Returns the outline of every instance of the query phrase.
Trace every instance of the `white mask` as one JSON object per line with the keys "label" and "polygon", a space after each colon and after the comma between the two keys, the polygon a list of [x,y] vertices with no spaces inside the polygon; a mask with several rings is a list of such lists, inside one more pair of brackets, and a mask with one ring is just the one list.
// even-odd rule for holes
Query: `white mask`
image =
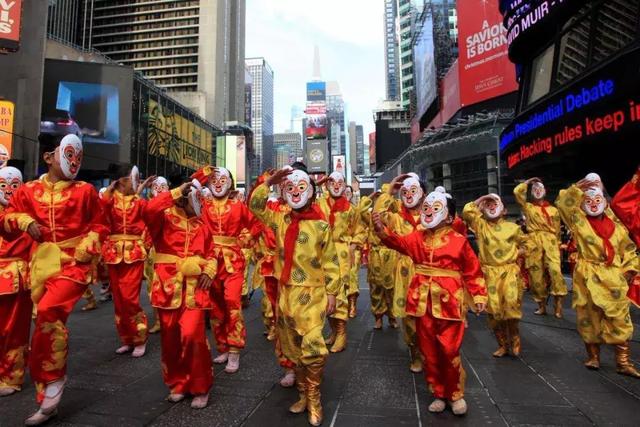
{"label": "white mask", "polygon": [[140,184],[140,174],[139,170],[137,166],[133,166],[130,175],[132,186],[134,192],[137,191]]}
{"label": "white mask", "polygon": [[74,180],[78,174],[82,163],[83,153],[83,147],[82,142],[76,135],[70,134],[64,137],[55,153],[55,159],[60,165],[62,171],[65,177],[70,180]]}
{"label": "white mask", "polygon": [[449,215],[447,200],[447,194],[439,191],[435,191],[427,195],[422,205],[422,209],[420,217],[421,223],[425,228],[430,229],[434,228],[447,219]]}
{"label": "white mask", "polygon": [[209,200],[212,200],[214,198],[212,193],[210,189],[206,187],[202,188],[201,194],[203,198],[203,199],[211,201]]}
{"label": "white mask", "polygon": [[104,194],[107,190],[107,187],[102,187],[99,191],[98,195],[101,200],[104,196]]}
{"label": "white mask", "polygon": [[306,206],[313,193],[313,187],[312,187],[309,175],[303,171],[298,170],[294,170],[287,178],[283,186],[283,191],[286,202],[293,209],[300,209]]}
{"label": "white mask", "polygon": [[351,201],[353,197],[353,193],[351,189],[348,186],[345,190],[344,194],[346,198],[350,201]]}
{"label": "white mask", "polygon": [[153,182],[151,188],[151,192],[153,196],[154,197],[159,196],[158,195],[169,191],[169,187],[168,182],[165,177],[159,176]]}
{"label": "white mask", "polygon": [[23,183],[23,177],[21,172],[17,169],[10,166],[0,168],[0,205],[7,206],[15,191],[17,191]]}
{"label": "white mask", "polygon": [[538,201],[542,200],[545,198],[546,194],[546,190],[544,185],[540,182],[534,182],[532,185],[531,193],[533,198]]}
{"label": "white mask", "polygon": [[191,184],[191,190],[188,197],[188,201],[197,217],[201,217],[202,207],[200,199],[201,195],[202,187],[198,180],[194,179]]}
{"label": "white mask", "polygon": [[341,172],[334,172],[330,174],[328,181],[328,185],[330,194],[334,197],[340,197],[345,193],[346,187],[344,176]]}
{"label": "white mask", "polygon": [[223,168],[217,168],[213,175],[210,179],[208,185],[209,188],[213,194],[214,197],[218,198],[222,198],[226,196],[229,192],[231,188],[232,184],[230,173],[227,169]]}
{"label": "white mask", "polygon": [[492,198],[494,203],[489,202],[485,202],[482,210],[485,217],[492,220],[498,218],[503,215],[504,209],[504,205],[500,197],[496,194],[489,194]]}
{"label": "white mask", "polygon": [[602,215],[607,207],[608,203],[603,193],[602,189],[593,187],[584,191],[584,196],[582,204],[582,209],[588,216],[595,217]]}
{"label": "white mask", "polygon": [[421,187],[418,179],[412,176],[404,180],[400,191],[401,198],[403,203],[406,208],[411,209],[415,208],[422,200],[424,193]]}

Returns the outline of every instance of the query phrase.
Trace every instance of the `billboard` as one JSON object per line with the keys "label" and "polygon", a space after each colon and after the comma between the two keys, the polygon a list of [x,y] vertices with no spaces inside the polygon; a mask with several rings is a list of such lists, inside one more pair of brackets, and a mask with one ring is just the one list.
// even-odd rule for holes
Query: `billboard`
{"label": "billboard", "polygon": [[307,101],[311,102],[326,101],[326,82],[308,82],[306,86],[307,90]]}
{"label": "billboard", "polygon": [[332,171],[335,172],[339,172],[343,174],[345,176],[347,176],[346,167],[346,157],[343,155],[334,155],[336,156],[332,156]]}
{"label": "billboard", "polygon": [[76,134],[83,142],[87,169],[108,170],[109,163],[128,162],[131,156],[130,147],[132,114],[133,68],[116,65],[46,59],[44,71],[40,132],[42,136],[59,137],[69,134]]}
{"label": "billboard", "polygon": [[458,0],[457,4],[458,26],[460,99],[462,106],[468,106],[492,98],[516,91],[518,87],[515,74],[515,66],[509,61],[508,52],[507,30],[504,28],[498,6],[498,0],[486,0],[479,5],[476,0]]}
{"label": "billboard", "polygon": [[306,125],[305,134],[307,140],[320,139],[327,139],[328,129],[327,124],[328,122],[326,114],[307,114],[306,119]]}
{"label": "billboard", "polygon": [[441,105],[438,114],[426,128],[440,128],[452,118],[461,108],[460,96],[459,71],[458,61],[456,60],[451,66],[447,73],[441,81],[440,92]]}
{"label": "billboard", "polygon": [[326,173],[328,170],[328,141],[325,139],[321,140],[318,139],[314,140],[310,140],[306,142],[305,162],[310,173]]}
{"label": "billboard", "polygon": [[416,117],[421,118],[436,98],[437,90],[437,77],[434,56],[433,19],[430,13],[426,17],[421,31],[417,36],[415,43],[413,47],[415,80],[417,106]]}
{"label": "billboard", "polygon": [[165,157],[169,160],[182,166],[195,170],[203,166],[212,164],[212,152],[213,134],[198,122],[185,117],[169,108],[164,107],[151,98],[148,104],[148,145],[149,153],[157,157]]}
{"label": "billboard", "polygon": [[0,168],[6,166],[7,161],[11,158],[12,152],[14,117],[15,107],[13,103],[9,101],[0,101]]}
{"label": "billboard", "polygon": [[0,51],[15,51],[19,48],[21,24],[22,6],[22,0],[0,0]]}

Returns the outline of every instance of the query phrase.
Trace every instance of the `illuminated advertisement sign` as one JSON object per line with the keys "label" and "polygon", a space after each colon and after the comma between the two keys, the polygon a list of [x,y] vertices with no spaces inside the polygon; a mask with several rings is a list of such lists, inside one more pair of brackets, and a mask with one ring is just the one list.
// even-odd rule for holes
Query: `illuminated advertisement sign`
{"label": "illuminated advertisement sign", "polygon": [[637,51],[615,61],[605,69],[582,78],[561,93],[551,98],[540,106],[517,117],[503,132],[500,139],[500,149],[509,169],[515,169],[528,163],[537,163],[561,157],[570,149],[586,150],[595,148],[614,153],[616,144],[623,144],[627,141],[638,141],[637,133],[640,129],[640,81],[637,77],[636,71],[640,65],[640,57]]}
{"label": "illuminated advertisement sign", "polygon": [[326,114],[307,114],[306,121],[306,126],[305,133],[307,140],[316,139],[326,139],[328,130],[327,123],[327,118]]}
{"label": "illuminated advertisement sign", "polygon": [[457,5],[458,20],[459,66],[460,98],[462,106],[467,106],[506,94],[517,90],[518,86],[516,81],[515,66],[509,61],[508,54],[507,32],[502,23],[502,17],[499,12],[498,5],[498,0],[484,0],[480,6],[477,0],[458,0]]}
{"label": "illuminated advertisement sign", "polygon": [[316,101],[326,101],[326,82],[308,82],[306,86],[307,90],[307,101],[311,102]]}
{"label": "illuminated advertisement sign", "polygon": [[342,155],[335,155],[337,156],[332,156],[332,160],[333,172],[339,172],[346,176],[346,156]]}
{"label": "illuminated advertisement sign", "polygon": [[0,51],[4,50],[9,51],[16,51],[19,47],[21,24],[22,4],[22,0],[0,0]]}
{"label": "illuminated advertisement sign", "polygon": [[524,63],[535,52],[537,47],[541,47],[551,40],[576,9],[582,6],[583,2],[574,0],[513,0],[509,1],[501,0],[500,10],[504,15],[503,25],[507,30],[507,37],[509,45],[509,57],[515,63]]}
{"label": "illuminated advertisement sign", "polygon": [[421,118],[436,98],[437,90],[437,84],[436,67],[434,57],[433,19],[430,14],[426,18],[420,34],[417,36],[415,44],[413,48],[415,80],[417,104],[416,117]]}
{"label": "illuminated advertisement sign", "polygon": [[311,140],[306,142],[305,162],[310,173],[325,173],[328,169],[328,142],[326,139],[322,140]]}
{"label": "illuminated advertisement sign", "polygon": [[6,166],[7,161],[11,158],[12,151],[14,116],[15,105],[9,101],[0,101],[0,168]]}

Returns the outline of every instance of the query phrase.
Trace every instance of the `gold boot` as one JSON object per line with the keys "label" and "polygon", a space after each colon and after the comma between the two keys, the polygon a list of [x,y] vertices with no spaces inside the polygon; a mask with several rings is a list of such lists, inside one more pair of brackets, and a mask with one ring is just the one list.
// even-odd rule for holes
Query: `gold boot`
{"label": "gold boot", "polygon": [[306,376],[307,382],[306,395],[309,424],[313,426],[319,426],[322,424],[323,416],[323,412],[321,402],[321,394],[320,390],[324,365],[324,361],[307,366],[306,367]]}
{"label": "gold boot", "polygon": [[563,305],[562,307],[563,296],[555,296],[554,299],[554,304],[555,302],[554,309],[554,316],[559,319],[563,319]]}
{"label": "gold boot", "polygon": [[335,331],[336,331],[335,340],[330,350],[331,353],[338,353],[343,351],[346,347],[347,343],[346,324],[345,320],[334,319],[336,328]]}
{"label": "gold boot", "polygon": [[423,371],[423,363],[421,355],[419,349],[415,345],[410,347],[411,361],[410,367],[410,371],[414,373],[419,373]]}
{"label": "gold boot", "polygon": [[298,390],[299,394],[299,400],[290,406],[289,410],[291,413],[298,414],[305,412],[307,405],[306,389],[307,389],[306,369],[303,367],[295,367],[296,381],[296,386]]}
{"label": "gold boot", "polygon": [[585,343],[586,350],[589,358],[585,361],[584,366],[589,369],[595,370],[599,369],[600,365],[600,348],[599,344],[595,344]]}
{"label": "gold boot", "polygon": [[640,378],[640,373],[634,366],[630,360],[630,350],[629,343],[625,342],[624,344],[615,345],[615,350],[617,369],[617,373],[624,375],[630,376],[636,378]]}
{"label": "gold boot", "polygon": [[330,326],[331,332],[328,338],[325,339],[325,344],[328,346],[333,345],[336,339],[336,319],[329,317],[328,321]]}
{"label": "gold boot", "polygon": [[509,333],[510,340],[511,344],[511,354],[516,357],[520,355],[521,349],[521,340],[519,332],[519,319],[511,319],[507,321]]}
{"label": "gold boot", "polygon": [[348,314],[349,318],[355,318],[357,314],[357,300],[358,294],[348,295]]}
{"label": "gold boot", "polygon": [[545,315],[547,314],[546,307],[546,301],[542,301],[538,302],[538,309],[535,311],[534,312],[535,315]]}
{"label": "gold boot", "polygon": [[494,331],[495,336],[497,341],[500,347],[493,353],[493,357],[500,358],[504,356],[508,353],[507,344],[507,337],[505,327],[505,321],[498,321]]}

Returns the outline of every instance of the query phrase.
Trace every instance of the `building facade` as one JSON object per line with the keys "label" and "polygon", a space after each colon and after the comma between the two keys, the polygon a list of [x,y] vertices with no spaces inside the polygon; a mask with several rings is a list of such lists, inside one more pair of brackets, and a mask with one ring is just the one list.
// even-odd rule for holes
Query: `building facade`
{"label": "building facade", "polygon": [[385,77],[386,99],[391,100],[398,100],[400,93],[400,78],[399,74],[400,70],[399,59],[399,47],[396,35],[397,0],[384,0],[384,35],[385,43],[384,47],[385,69]]}
{"label": "building facade", "polygon": [[[327,89],[326,96],[327,118],[329,126],[329,141],[331,141],[330,152],[331,156],[338,155],[347,155],[347,132],[345,118],[345,103],[338,82],[334,81],[329,81],[326,86]],[[337,131],[339,128],[339,134]]]}
{"label": "building facade", "polygon": [[254,145],[255,157],[251,166],[252,173],[259,173],[273,166],[274,102],[274,72],[264,58],[250,58],[246,60],[246,65],[252,77],[253,82],[252,86],[251,101],[252,119],[251,124],[254,134]]}
{"label": "building facade", "polygon": [[[274,149],[278,149],[280,147],[287,147],[290,158],[288,159],[286,164],[290,164],[298,158],[303,157],[302,140],[302,134],[295,132],[289,132],[285,133],[278,133],[274,134]],[[282,167],[277,164],[276,165],[277,168]]]}
{"label": "building facade", "polygon": [[[244,56],[245,34],[245,0],[218,0],[158,1],[131,0],[125,1],[86,0],[51,0],[48,30],[51,34],[87,49],[97,49],[118,63],[130,66],[160,87],[167,90],[170,95],[202,117],[221,126],[226,121],[242,121],[244,117]],[[76,24],[75,38],[69,27]]]}

